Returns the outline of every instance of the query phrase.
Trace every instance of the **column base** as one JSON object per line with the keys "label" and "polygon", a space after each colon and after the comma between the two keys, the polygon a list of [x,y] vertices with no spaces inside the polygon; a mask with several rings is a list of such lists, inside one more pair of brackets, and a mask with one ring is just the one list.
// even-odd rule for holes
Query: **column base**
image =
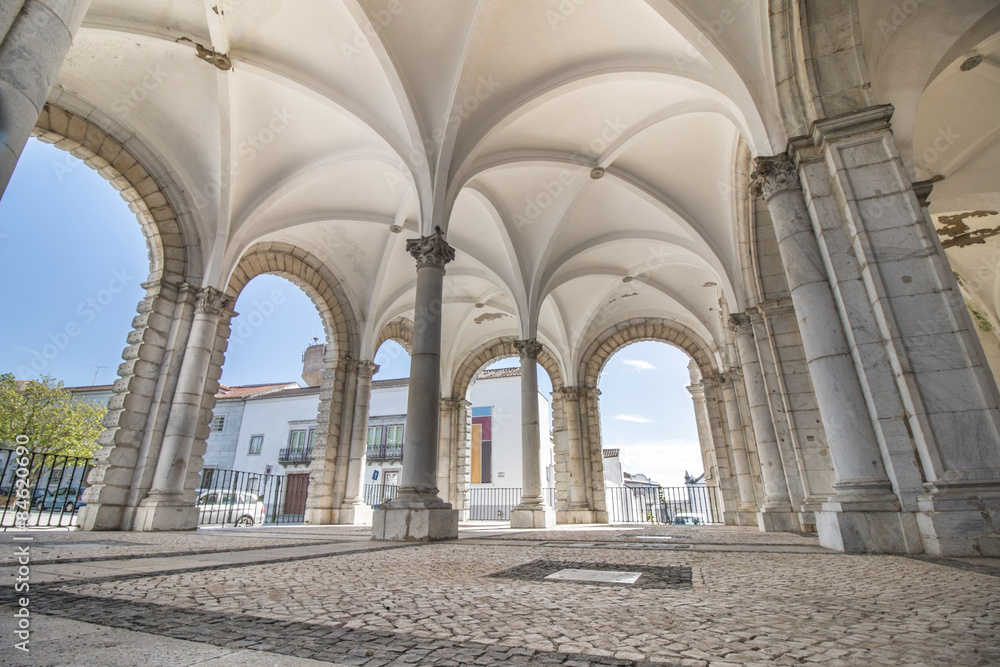
{"label": "column base", "polygon": [[305,512],[304,521],[305,524],[316,525],[329,525],[333,523],[333,510],[329,508],[309,508],[307,507]]}
{"label": "column base", "polygon": [[944,488],[934,485],[928,494],[918,496],[918,508],[917,521],[926,553],[937,556],[954,557],[1000,557],[1000,484]]}
{"label": "column base", "polygon": [[542,505],[522,506],[519,505],[511,510],[510,515],[510,527],[514,529],[550,529],[555,527],[556,523],[556,512],[550,507]]}
{"label": "column base", "polygon": [[846,553],[869,553],[898,554],[919,553],[923,551],[916,519],[913,513],[901,511],[897,502],[889,501],[838,501],[833,496],[816,515],[817,530],[821,546]]}
{"label": "column base", "polygon": [[196,530],[199,522],[199,513],[198,508],[178,495],[157,495],[151,494],[141,501],[136,511],[132,530],[141,532],[154,531]]}
{"label": "column base", "polygon": [[588,524],[601,523],[595,519],[595,511],[586,509],[572,509],[568,510],[556,510],[556,524]]}
{"label": "column base", "polygon": [[448,508],[418,508],[408,507],[396,508],[389,506],[373,511],[373,540],[413,542],[426,542],[458,538],[458,511]]}
{"label": "column base", "polygon": [[373,508],[362,502],[346,505],[331,511],[330,523],[338,525],[372,525],[373,521]]}
{"label": "column base", "polygon": [[743,526],[749,526],[758,527],[757,511],[752,510],[744,510],[742,509],[735,513],[736,525]]}
{"label": "column base", "polygon": [[757,523],[761,532],[796,532],[800,530],[801,526],[797,514],[793,512],[790,506],[782,507],[768,507],[764,506],[757,514]]}
{"label": "column base", "polygon": [[123,521],[123,512],[125,508],[121,506],[102,503],[88,504],[80,508],[78,515],[78,525],[81,531],[116,531],[125,528]]}

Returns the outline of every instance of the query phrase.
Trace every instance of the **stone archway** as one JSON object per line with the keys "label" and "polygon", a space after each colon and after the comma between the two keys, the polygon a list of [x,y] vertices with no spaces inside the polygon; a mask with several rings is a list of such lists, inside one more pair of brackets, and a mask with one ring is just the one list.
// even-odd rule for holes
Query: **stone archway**
{"label": "stone archway", "polygon": [[384,325],[380,332],[373,349],[376,354],[384,342],[391,340],[397,342],[409,353],[411,349],[413,337],[413,322],[405,317],[399,317]]}
{"label": "stone archway", "polygon": [[576,475],[582,475],[586,482],[586,496],[569,498],[569,507],[575,510],[585,502],[594,510],[595,520],[608,520],[605,498],[603,453],[598,382],[602,370],[610,358],[618,351],[630,344],[643,341],[654,341],[666,343],[682,350],[689,355],[700,371],[702,378],[714,378],[722,371],[714,361],[707,344],[696,334],[682,324],[660,318],[643,318],[630,320],[608,328],[594,339],[580,358],[578,377],[582,379],[579,387],[566,388],[566,414],[570,440],[568,448],[571,453],[579,451],[582,461],[582,465],[571,459],[571,464],[576,466]]}
{"label": "stone archway", "polygon": [[[360,376],[369,368],[358,360],[360,341],[357,322],[341,282],[317,257],[288,243],[269,242],[254,245],[245,252],[231,274],[226,293],[234,300],[249,282],[258,275],[269,274],[284,277],[303,290],[319,311],[326,333],[327,351],[324,355],[324,368],[306,508],[306,523],[355,523],[354,514],[358,507],[360,490],[351,485],[351,473],[364,474],[352,456],[352,440],[358,436],[355,415]],[[230,330],[228,319],[221,323],[214,362],[218,360],[217,368],[220,373]]]}
{"label": "stone archway", "polygon": [[[516,338],[512,336],[502,336],[478,346],[467,355],[453,374],[450,397],[441,400],[438,472],[438,489],[446,490],[454,507],[464,514],[468,513],[471,472],[471,446],[472,428],[469,393],[476,376],[485,366],[499,359],[520,356],[515,344]],[[554,388],[563,385],[563,373],[556,358],[544,346],[538,357],[538,361],[548,373]]]}
{"label": "stone archway", "polygon": [[[195,239],[185,232],[177,210],[185,210],[185,203],[176,199],[180,195],[162,184],[155,173],[163,173],[92,121],[53,104],[45,104],[31,135],[66,151],[95,170],[115,188],[136,216],[147,244],[150,270],[132,325],[108,407],[105,430],[98,439],[101,449],[96,453],[85,494],[87,505],[81,509],[80,524],[83,529],[98,530],[131,529],[137,505],[149,488],[173,397],[171,383],[161,384],[156,380],[179,370],[180,359],[190,328],[190,315],[196,291],[187,285],[200,275],[200,258]],[[134,135],[126,142],[136,146],[139,141]]]}

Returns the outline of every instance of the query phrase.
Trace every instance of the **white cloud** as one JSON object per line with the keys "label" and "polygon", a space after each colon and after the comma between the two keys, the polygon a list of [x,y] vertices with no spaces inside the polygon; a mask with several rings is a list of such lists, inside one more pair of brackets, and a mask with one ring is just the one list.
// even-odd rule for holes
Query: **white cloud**
{"label": "white cloud", "polygon": [[632,368],[636,372],[638,372],[655,369],[655,366],[646,361],[642,360],[630,360],[623,360],[622,363]]}
{"label": "white cloud", "polygon": [[643,424],[654,423],[654,420],[640,416],[623,414],[615,415],[615,419],[621,421],[625,421]]}

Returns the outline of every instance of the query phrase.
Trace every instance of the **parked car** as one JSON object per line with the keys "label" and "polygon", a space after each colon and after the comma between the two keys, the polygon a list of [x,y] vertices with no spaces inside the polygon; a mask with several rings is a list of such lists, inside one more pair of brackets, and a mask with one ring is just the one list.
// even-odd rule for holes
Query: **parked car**
{"label": "parked car", "polygon": [[195,501],[200,513],[199,524],[232,524],[238,527],[246,527],[264,523],[266,514],[264,504],[259,496],[250,492],[219,490],[202,492]]}
{"label": "parked car", "polygon": [[83,489],[74,487],[67,487],[52,491],[43,489],[36,492],[34,498],[34,507],[41,510],[50,509],[61,509],[66,512],[74,512],[79,506],[83,505],[81,500]]}
{"label": "parked car", "polygon": [[673,522],[674,525],[701,525],[707,523],[707,521],[703,515],[691,513],[678,513],[674,515]]}

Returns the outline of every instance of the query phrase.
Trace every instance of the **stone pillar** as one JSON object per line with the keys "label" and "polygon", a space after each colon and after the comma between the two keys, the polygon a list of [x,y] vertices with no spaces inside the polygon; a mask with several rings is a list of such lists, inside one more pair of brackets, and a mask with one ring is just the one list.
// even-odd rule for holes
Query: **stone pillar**
{"label": "stone pillar", "polygon": [[379,366],[370,361],[359,361],[353,364],[355,371],[355,396],[352,422],[350,446],[347,454],[344,496],[339,510],[335,512],[334,522],[343,525],[369,525],[372,520],[372,509],[363,500],[363,489],[366,459],[367,437],[372,381],[372,376],[378,371]]}
{"label": "stone pillar", "polygon": [[90,0],[63,0],[59,2],[28,0],[18,3],[6,0],[0,11],[0,74],[0,173],[0,198],[5,190],[21,153],[34,127],[69,49],[73,38],[90,4]]}
{"label": "stone pillar", "polygon": [[407,249],[417,260],[414,330],[411,355],[411,371],[408,397],[406,431],[406,448],[398,497],[374,513],[373,528],[374,538],[380,540],[425,541],[456,538],[458,529],[458,512],[438,497],[436,465],[437,461],[440,377],[441,324],[443,307],[443,281],[446,263],[454,259],[454,250],[445,240],[442,231],[438,227],[433,235],[407,241]]}
{"label": "stone pillar", "polygon": [[198,511],[192,498],[186,497],[185,488],[189,463],[201,415],[205,389],[216,341],[220,320],[232,308],[233,298],[211,287],[206,287],[197,294],[193,322],[180,369],[180,373],[149,493],[140,503],[135,515],[133,529],[143,531],[196,529],[198,522]]}
{"label": "stone pillar", "polygon": [[189,335],[194,306],[194,290],[186,285],[174,285],[164,280],[145,283],[146,296],[139,304],[118,371],[119,378],[114,384],[114,394],[109,401],[105,424],[107,428],[99,437],[100,449],[95,454],[84,497],[86,505],[80,509],[79,524],[83,530],[132,530],[136,508],[150,487],[180,370],[184,346]]}
{"label": "stone pillar", "polygon": [[323,525],[334,523],[336,511],[346,494],[342,488],[335,495],[334,490],[338,483],[338,469],[343,419],[347,401],[345,391],[346,381],[354,364],[352,360],[335,356],[332,351],[327,351],[324,357],[324,368],[320,388],[316,432],[306,506],[305,523]]}
{"label": "stone pillar", "polygon": [[790,502],[787,484],[757,349],[755,345],[751,316],[743,313],[730,315],[730,323],[735,336],[749,409],[760,465],[765,497],[758,513],[758,523],[761,530],[767,532],[795,531],[801,529]]}
{"label": "stone pillar", "polygon": [[522,434],[521,448],[522,470],[522,494],[520,502],[510,513],[510,528],[550,528],[555,526],[555,511],[546,504],[542,495],[537,375],[537,358],[543,346],[534,339],[513,341],[520,355],[521,375],[521,412]]}
{"label": "stone pillar", "polygon": [[460,509],[458,505],[458,485],[459,459],[458,455],[459,443],[457,439],[458,425],[457,421],[461,407],[461,399],[449,398],[442,398],[439,402],[439,436],[437,474],[437,485],[442,499],[451,504],[456,509]]}
{"label": "stone pillar", "polygon": [[754,192],[764,199],[770,213],[802,339],[807,362],[836,474],[835,493],[817,514],[817,527],[822,545],[845,551],[906,552],[907,541],[898,519],[899,503],[891,488],[865,400],[803,196],[796,169],[786,154],[756,160]]}
{"label": "stone pillar", "polygon": [[710,509],[713,515],[711,521],[722,521],[720,499],[719,478],[712,434],[704,388],[701,383],[702,379],[700,370],[696,362],[692,360],[688,367],[692,383],[687,388],[692,397],[704,471],[704,481],[709,491]]}
{"label": "stone pillar", "polygon": [[735,372],[728,374],[719,378],[725,405],[726,417],[732,458],[736,473],[737,487],[740,498],[738,506],[738,520],[740,526],[758,525],[756,515],[758,510],[751,471],[747,455],[742,417],[740,413],[735,390],[733,376]]}
{"label": "stone pillar", "polygon": [[704,393],[709,430],[713,444],[712,448],[716,469],[717,484],[719,491],[719,500],[723,521],[727,525],[738,525],[738,492],[733,491],[733,478],[729,452],[730,447],[726,437],[726,423],[724,402],[721,397],[721,379],[717,376],[705,377],[701,380],[701,386]]}
{"label": "stone pillar", "polygon": [[608,517],[603,468],[603,448],[601,436],[600,411],[599,397],[601,392],[597,387],[581,386],[579,390],[579,399],[580,448],[586,494],[586,500],[593,512],[593,523],[608,523]]}
{"label": "stone pillar", "polygon": [[553,392],[554,397],[561,402],[561,407],[565,444],[561,465],[557,460],[557,484],[559,480],[559,468],[563,467],[565,471],[562,480],[565,490],[565,507],[556,511],[557,524],[572,524],[595,523],[594,510],[588,500],[588,484],[586,472],[587,461],[581,436],[580,388],[576,387],[563,387]]}
{"label": "stone pillar", "polygon": [[[442,399],[442,411],[450,414],[451,434],[451,465],[449,477],[452,494],[448,500],[459,513],[459,520],[468,520],[469,512],[469,498],[471,483],[471,402],[461,398]],[[442,436],[442,444],[446,437]]]}

